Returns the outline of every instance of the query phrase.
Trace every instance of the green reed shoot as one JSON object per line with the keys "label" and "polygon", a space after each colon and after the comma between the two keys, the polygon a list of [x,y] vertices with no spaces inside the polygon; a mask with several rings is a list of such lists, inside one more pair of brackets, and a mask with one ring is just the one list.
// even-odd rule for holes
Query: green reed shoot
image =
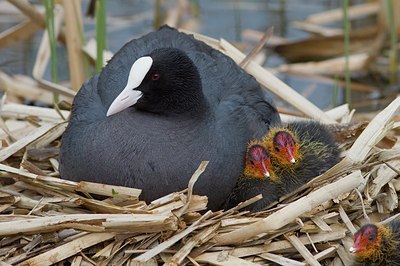
{"label": "green reed shoot", "polygon": [[349,59],[350,51],[350,36],[351,26],[348,14],[349,2],[349,0],[343,0],[342,10],[343,14],[344,39],[344,44],[345,66],[345,100],[351,107],[351,74],[349,66],[349,62],[350,58]]}
{"label": "green reed shoot", "polygon": [[107,45],[106,40],[106,0],[96,0],[96,30],[97,52],[97,58],[95,68],[96,68],[96,72],[100,72],[102,70],[103,64],[103,52],[106,48]]}

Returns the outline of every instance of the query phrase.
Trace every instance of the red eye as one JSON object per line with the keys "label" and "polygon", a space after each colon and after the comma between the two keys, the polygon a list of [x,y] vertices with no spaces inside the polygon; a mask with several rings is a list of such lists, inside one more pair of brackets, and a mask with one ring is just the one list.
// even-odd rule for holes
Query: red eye
{"label": "red eye", "polygon": [[158,74],[153,74],[151,78],[151,79],[155,81],[160,79],[160,75]]}

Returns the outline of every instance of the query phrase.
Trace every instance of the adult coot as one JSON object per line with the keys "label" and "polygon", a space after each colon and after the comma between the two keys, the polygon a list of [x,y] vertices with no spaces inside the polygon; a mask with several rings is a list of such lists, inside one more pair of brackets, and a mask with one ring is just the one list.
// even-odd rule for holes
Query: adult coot
{"label": "adult coot", "polygon": [[400,264],[400,220],[396,219],[386,224],[367,224],[361,227],[354,236],[354,243],[350,250],[355,256],[355,261],[354,265],[374,265],[378,266],[391,265],[395,266]]}
{"label": "adult coot", "polygon": [[63,136],[60,155],[60,171],[63,178],[74,180],[82,180],[134,187],[143,189],[141,198],[148,202],[174,191],[178,191],[187,187],[188,181],[202,160],[210,160],[206,170],[195,185],[195,193],[208,196],[210,209],[219,208],[233,188],[243,169],[243,157],[248,140],[255,138],[260,138],[268,129],[272,123],[278,123],[280,119],[276,109],[270,98],[254,79],[240,68],[228,57],[189,35],[179,32],[174,29],[164,26],[157,31],[131,41],[117,52],[100,74],[95,76],[84,84],[74,100],[70,122]]}

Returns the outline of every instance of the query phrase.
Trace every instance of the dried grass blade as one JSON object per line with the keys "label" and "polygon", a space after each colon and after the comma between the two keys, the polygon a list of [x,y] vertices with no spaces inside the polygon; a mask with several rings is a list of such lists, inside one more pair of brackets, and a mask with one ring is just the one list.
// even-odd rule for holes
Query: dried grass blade
{"label": "dried grass blade", "polygon": [[135,262],[145,262],[155,256],[162,252],[164,250],[170,247],[177,242],[190,233],[198,228],[204,220],[210,217],[212,213],[213,212],[209,211],[203,215],[200,219],[195,222],[190,226],[184,230],[177,234],[176,234],[166,241],[160,244],[154,248],[139,256],[134,259]]}
{"label": "dried grass blade", "polygon": [[143,190],[134,188],[119,186],[109,185],[105,184],[82,181],[78,183],[77,182],[77,187],[74,189],[77,191],[91,193],[99,195],[112,196],[116,196],[116,195],[120,196],[133,197],[138,198],[141,193],[141,191]]}
{"label": "dried grass blade", "polygon": [[285,237],[299,252],[307,262],[309,265],[314,266],[321,266],[321,265],[314,257],[311,253],[296,236],[292,234],[288,235],[285,235]]}
{"label": "dried grass blade", "polygon": [[241,228],[235,231],[215,237],[215,241],[220,245],[229,244],[240,243],[257,235],[263,233],[278,229],[295,220],[300,215],[316,207],[323,202],[336,198],[340,195],[352,190],[364,181],[360,171],[357,171],[333,183],[327,185],[292,203],[271,215],[261,221],[255,223]]}
{"label": "dried grass blade", "polygon": [[[343,20],[343,12],[341,8],[337,8],[339,9],[334,9],[310,15],[306,20],[308,22],[318,24],[324,24]],[[369,2],[371,3],[366,3],[352,6],[348,8],[348,14],[350,18],[354,19],[361,16],[366,16],[374,14],[378,12],[379,8],[379,2]]]}
{"label": "dried grass blade", "polygon": [[[41,120],[49,122],[63,122],[62,118],[59,115],[55,109],[51,108],[42,107],[34,106],[29,106],[21,104],[11,103],[7,103],[9,104],[5,104],[1,107],[1,111],[0,113],[2,117],[6,117],[20,119],[26,118],[30,116],[38,116]],[[68,117],[70,113],[69,111],[61,111],[64,117]]]}
{"label": "dried grass blade", "polygon": [[[232,252],[231,250],[231,255],[238,257],[243,257],[248,256],[255,255],[267,252],[283,252],[291,248],[292,246],[288,240],[284,240],[282,241],[277,241],[264,245],[260,246],[248,247],[241,247],[235,248]],[[313,244],[323,242],[334,241],[339,240],[345,237],[348,230],[340,226],[335,226],[333,231],[328,233],[323,232],[318,234],[311,235],[311,240]],[[311,244],[310,239],[306,236],[301,236],[300,239],[303,244],[307,245]]]}
{"label": "dried grass blade", "polygon": [[339,213],[342,220],[353,235],[354,233],[355,235],[356,231],[357,231],[349,218],[346,213],[342,206],[340,204],[339,209]]}
{"label": "dried grass blade", "polygon": [[32,218],[16,221],[12,221],[0,223],[0,236],[8,236],[22,233],[25,234],[31,234],[54,231],[65,228],[75,228],[79,227],[87,231],[93,231],[106,230],[115,232],[120,231],[141,232],[148,226],[147,230],[154,232],[157,232],[169,230],[176,230],[178,219],[171,214],[167,215],[163,214],[72,214],[68,215],[46,216],[44,217]]}
{"label": "dried grass blade", "polygon": [[32,131],[31,134],[15,142],[6,148],[1,150],[0,153],[0,162],[2,162],[11,156],[18,151],[25,147],[29,144],[45,134],[50,130],[56,126],[56,124],[46,124]]}
{"label": "dried grass blade", "polygon": [[207,238],[211,235],[215,233],[215,231],[219,228],[220,224],[216,224],[214,225],[204,229],[188,240],[185,244],[180,250],[176,252],[166,265],[180,265],[183,261],[187,255],[189,255],[192,249],[202,241]]}
{"label": "dried grass blade", "polygon": [[82,44],[81,32],[82,26],[81,11],[80,1],[74,0],[70,0],[62,2],[65,10],[66,40],[68,55],[70,76],[71,80],[71,87],[77,92],[85,80],[85,70],[83,62],[84,58],[82,48],[81,50]]}
{"label": "dried grass blade", "polygon": [[302,262],[297,261],[274,254],[270,253],[262,253],[264,254],[259,254],[258,256],[268,260],[276,263],[280,265],[287,266],[305,266],[306,264]]}
{"label": "dried grass blade", "polygon": [[225,266],[236,265],[250,266],[254,266],[258,265],[258,264],[250,262],[246,260],[234,257],[227,252],[211,252],[207,253],[204,253],[194,258],[197,262],[205,263],[213,265]]}
{"label": "dried grass blade", "polygon": [[259,41],[249,54],[240,62],[239,66],[243,68],[246,68],[247,64],[257,55],[267,42],[269,38],[273,35],[273,26],[272,26],[268,28]]}
{"label": "dried grass blade", "polygon": [[87,248],[115,237],[116,233],[91,233],[93,234],[88,234],[57,247],[39,255],[23,262],[19,265],[40,266],[45,266],[54,264],[74,255]]}
{"label": "dried grass blade", "polygon": [[196,182],[200,176],[206,169],[207,165],[208,165],[209,161],[202,161],[198,168],[194,173],[189,181],[188,188],[187,202],[185,204],[181,209],[176,212],[176,215],[179,217],[186,212],[191,202],[193,193],[193,189]]}
{"label": "dried grass blade", "polygon": [[29,20],[28,21],[24,21],[0,33],[0,48],[4,48],[8,47],[18,41],[24,40],[30,37],[40,28],[33,22]]}
{"label": "dried grass blade", "polygon": [[391,130],[393,126],[391,122],[394,117],[398,112],[400,108],[400,97],[398,97],[387,106],[387,107],[374,117],[372,121],[368,125],[360,135],[349,150],[345,158],[333,167],[319,177],[315,178],[308,183],[308,185],[324,180],[327,176],[332,176],[346,169],[355,164],[359,164],[364,161],[368,154],[375,145],[385,137],[389,130]]}

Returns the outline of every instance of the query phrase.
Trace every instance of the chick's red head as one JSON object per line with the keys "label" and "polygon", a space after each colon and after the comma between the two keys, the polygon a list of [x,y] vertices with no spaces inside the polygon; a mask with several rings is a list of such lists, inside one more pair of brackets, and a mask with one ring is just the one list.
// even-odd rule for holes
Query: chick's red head
{"label": "chick's red head", "polygon": [[283,130],[281,131],[276,132],[273,138],[273,148],[272,152],[274,153],[274,157],[276,157],[283,164],[294,164],[297,162],[298,158],[298,152],[299,146],[297,138],[292,133],[288,131]]}
{"label": "chick's red head", "polygon": [[354,253],[355,254],[363,253],[375,248],[380,244],[378,242],[377,244],[378,231],[378,227],[375,225],[371,224],[367,224],[360,228],[354,236],[353,238],[354,242],[353,246],[350,248],[350,252]]}
{"label": "chick's red head", "polygon": [[245,176],[253,177],[262,179],[269,178],[270,174],[269,170],[271,167],[271,163],[269,154],[266,148],[258,144],[250,144],[247,151],[246,160]]}
{"label": "chick's red head", "polygon": [[381,225],[367,224],[360,228],[354,236],[354,243],[349,251],[354,254],[358,261],[366,261],[381,262],[388,256],[396,252],[397,242],[392,240],[392,233],[388,226]]}

